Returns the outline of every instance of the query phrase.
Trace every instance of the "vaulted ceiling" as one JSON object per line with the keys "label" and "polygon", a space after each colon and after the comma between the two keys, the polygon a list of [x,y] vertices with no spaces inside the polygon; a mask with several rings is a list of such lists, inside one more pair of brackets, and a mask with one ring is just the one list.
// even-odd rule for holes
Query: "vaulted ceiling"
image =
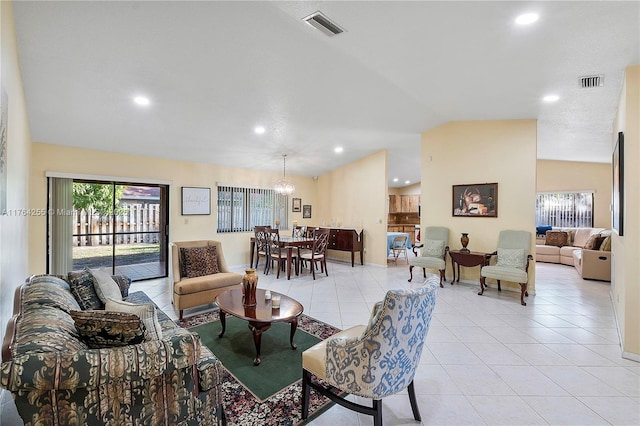
{"label": "vaulted ceiling", "polygon": [[[640,63],[640,2],[519,2],[355,1],[311,2],[137,1],[103,2],[16,1],[13,5],[31,134],[34,141],[272,171],[282,171],[282,152],[287,154],[287,173],[316,176],[382,149],[389,149],[388,184],[395,187],[420,181],[420,133],[452,120],[538,119],[538,158],[609,163],[611,156],[611,133],[626,66]],[[301,19],[319,10],[346,31],[330,38]],[[579,87],[580,76],[604,75],[604,86],[586,89]],[[515,18],[526,11],[539,14],[538,22],[525,26],[516,25]],[[139,106],[131,100],[140,95],[150,98],[149,106]],[[548,104],[541,99],[552,93],[560,99]],[[263,134],[254,133],[256,125],[266,128]]]}

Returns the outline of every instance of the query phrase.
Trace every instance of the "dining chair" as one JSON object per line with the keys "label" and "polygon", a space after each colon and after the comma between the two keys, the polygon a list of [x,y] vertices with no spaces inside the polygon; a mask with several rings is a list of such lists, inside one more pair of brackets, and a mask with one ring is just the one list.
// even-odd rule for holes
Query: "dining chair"
{"label": "dining chair", "polygon": [[[307,419],[311,388],[336,403],[351,410],[373,416],[374,426],[382,426],[382,398],[407,390],[414,420],[421,421],[414,386],[414,377],[418,366],[436,302],[438,290],[438,277],[431,273],[422,287],[408,290],[388,290],[383,301],[375,304],[367,326],[362,325],[349,328],[322,341],[302,353],[302,419]],[[343,393],[372,399],[372,407],[347,400],[342,397]]]}
{"label": "dining chair", "polygon": [[[267,232],[267,236],[269,255],[269,262],[272,266],[274,260],[278,265],[276,278],[279,278],[280,270],[286,268],[287,256],[287,249],[281,246],[279,231],[278,229],[270,228]],[[295,254],[292,254],[292,260],[295,264],[296,275],[298,270],[297,265],[297,259]],[[271,267],[270,265],[265,273],[267,275]]]}
{"label": "dining chair", "polygon": [[440,274],[440,287],[443,287],[442,281],[446,281],[445,275],[446,263],[446,255],[449,251],[448,243],[449,235],[449,231],[447,227],[431,226],[425,228],[424,239],[421,246],[420,255],[412,258],[409,262],[409,267],[410,277],[408,281],[411,282],[413,277],[412,274],[414,266],[423,268],[423,275],[426,279],[426,269],[437,269]]}
{"label": "dining chair", "polygon": [[524,297],[528,295],[527,288],[529,263],[533,258],[530,253],[531,233],[527,231],[503,230],[499,235],[497,250],[487,257],[497,256],[495,265],[482,266],[480,273],[480,282],[481,290],[477,295],[482,295],[486,287],[486,278],[497,279],[498,291],[501,291],[501,280],[517,283],[521,286],[521,305],[526,306]]}
{"label": "dining chair", "polygon": [[397,260],[400,255],[404,254],[406,261],[407,259],[407,264],[409,263],[407,253],[407,243],[408,235],[396,235],[393,240],[390,249],[394,259],[394,261],[397,266]]}
{"label": "dining chair", "polygon": [[292,237],[295,238],[302,238],[305,236],[306,232],[305,228],[306,227],[297,225],[292,227]]}
{"label": "dining chair", "polygon": [[310,268],[314,281],[315,279],[315,272],[317,264],[320,263],[320,272],[325,272],[326,276],[328,276],[328,272],[326,262],[326,251],[328,244],[330,229],[315,229],[313,233],[313,245],[309,251],[302,251],[300,255],[300,261],[310,261]]}
{"label": "dining chair", "polygon": [[[265,268],[264,272],[266,275],[268,267],[269,249],[267,238],[267,230],[271,228],[268,226],[254,226],[254,233],[255,249],[257,254],[256,259],[255,268],[257,269],[261,257],[265,257]],[[254,265],[249,265],[252,267]]]}

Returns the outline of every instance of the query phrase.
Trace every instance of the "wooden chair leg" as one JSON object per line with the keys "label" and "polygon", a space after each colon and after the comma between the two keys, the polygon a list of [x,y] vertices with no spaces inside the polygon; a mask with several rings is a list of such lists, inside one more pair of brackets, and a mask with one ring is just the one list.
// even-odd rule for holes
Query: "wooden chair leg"
{"label": "wooden chair leg", "polygon": [[477,295],[483,295],[484,290],[486,286],[485,283],[486,278],[482,276],[480,277],[480,281],[481,291],[477,293],[479,294]]}
{"label": "wooden chair leg", "polygon": [[324,271],[327,277],[328,277],[328,271],[326,263],[326,257],[324,257],[322,261],[322,262],[324,266]]}
{"label": "wooden chair leg", "polygon": [[443,269],[439,270],[440,274],[440,287],[443,288],[443,281],[446,282],[445,275],[445,271],[446,270]]}
{"label": "wooden chair leg", "polygon": [[408,282],[411,282],[412,280],[412,272],[414,265],[410,265],[409,267],[410,277],[408,280]]}
{"label": "wooden chair leg", "polygon": [[413,380],[412,380],[408,387],[408,392],[411,406],[414,418],[417,421],[421,421],[421,417],[418,406],[415,393],[414,384]]}
{"label": "wooden chair leg", "polygon": [[301,415],[303,420],[307,420],[309,408],[310,388],[310,382],[311,378],[310,377],[311,373],[303,369],[302,382],[302,411]]}
{"label": "wooden chair leg", "polygon": [[524,298],[527,293],[527,283],[520,283],[521,289],[521,304],[522,306],[526,306],[527,305],[525,301],[524,302]]}
{"label": "wooden chair leg", "polygon": [[179,310],[179,320],[182,320],[183,318],[183,310],[181,310],[183,309]]}
{"label": "wooden chair leg", "polygon": [[422,268],[423,270],[423,277],[426,278],[426,268]]}
{"label": "wooden chair leg", "polygon": [[501,281],[499,280],[497,280],[498,287],[498,291],[501,291]]}
{"label": "wooden chair leg", "polygon": [[380,400],[373,400],[373,408],[375,411],[374,415],[373,413],[374,422],[374,426],[381,426],[383,425],[382,420],[382,401]]}

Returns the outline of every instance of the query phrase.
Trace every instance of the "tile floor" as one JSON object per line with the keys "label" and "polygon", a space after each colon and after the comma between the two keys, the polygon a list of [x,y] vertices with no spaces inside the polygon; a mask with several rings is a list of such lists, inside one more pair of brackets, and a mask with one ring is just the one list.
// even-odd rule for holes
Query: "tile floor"
{"label": "tile floor", "polygon": [[[610,283],[582,280],[572,266],[537,263],[536,268],[536,295],[528,297],[528,307],[519,306],[519,293],[490,289],[481,297],[477,295],[478,284],[447,284],[439,292],[436,309],[415,381],[417,397],[424,425],[589,425],[593,424],[640,425],[640,364],[621,358],[619,341],[609,295]],[[306,314],[341,328],[367,322],[374,302],[381,300],[387,289],[421,285],[420,270],[414,270],[414,284],[407,283],[408,267],[401,261],[386,268],[329,262],[329,276],[319,275],[314,282],[308,271],[290,281],[260,274],[259,286],[290,295],[304,304]],[[384,424],[389,425],[415,425],[406,393],[385,398],[383,405]],[[313,426],[330,425],[372,425],[371,417],[359,415],[336,405],[312,422]],[[144,290],[169,315],[176,317],[171,304],[168,279],[134,282],[131,291]],[[10,396],[3,391],[0,425],[21,425]],[[209,309],[211,306],[185,311],[187,315]]]}

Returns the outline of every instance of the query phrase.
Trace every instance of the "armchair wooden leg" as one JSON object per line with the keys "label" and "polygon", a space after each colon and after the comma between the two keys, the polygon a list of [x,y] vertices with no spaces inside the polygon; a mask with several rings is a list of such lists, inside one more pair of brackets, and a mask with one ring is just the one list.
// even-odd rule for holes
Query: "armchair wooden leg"
{"label": "armchair wooden leg", "polygon": [[477,293],[479,294],[477,295],[483,295],[484,290],[486,286],[485,283],[486,278],[482,276],[480,277],[480,281],[481,291]]}
{"label": "armchair wooden leg", "polygon": [[528,297],[527,290],[527,283],[520,283],[521,289],[521,304],[522,306],[526,306],[526,302],[524,300],[525,295],[527,295]]}
{"label": "armchair wooden leg", "polygon": [[375,412],[373,415],[374,421],[374,426],[381,426],[383,425],[382,418],[382,401],[380,400],[375,400],[374,398],[373,403],[373,407],[372,407]]}
{"label": "armchair wooden leg", "polygon": [[444,269],[440,269],[442,270],[439,270],[440,274],[440,287],[443,288],[443,281],[446,282],[445,274],[445,270]]}
{"label": "armchair wooden leg", "polygon": [[409,277],[408,282],[411,282],[412,280],[412,271],[414,266],[412,265],[409,266],[410,278]]}
{"label": "armchair wooden leg", "polygon": [[179,320],[182,320],[183,318],[183,310],[181,310],[183,309],[179,310]]}
{"label": "armchair wooden leg", "polygon": [[498,290],[499,291],[501,291],[501,280],[497,280]]}
{"label": "armchair wooden leg", "polygon": [[303,369],[302,386],[302,418],[303,420],[307,419],[308,415],[309,406],[310,390],[311,373]]}
{"label": "armchair wooden leg", "polygon": [[426,278],[426,268],[422,268],[423,270],[423,278],[427,279]]}
{"label": "armchair wooden leg", "polygon": [[417,421],[421,421],[421,418],[419,410],[417,403],[414,386],[414,382],[412,380],[408,387],[408,392],[411,406],[414,418]]}

